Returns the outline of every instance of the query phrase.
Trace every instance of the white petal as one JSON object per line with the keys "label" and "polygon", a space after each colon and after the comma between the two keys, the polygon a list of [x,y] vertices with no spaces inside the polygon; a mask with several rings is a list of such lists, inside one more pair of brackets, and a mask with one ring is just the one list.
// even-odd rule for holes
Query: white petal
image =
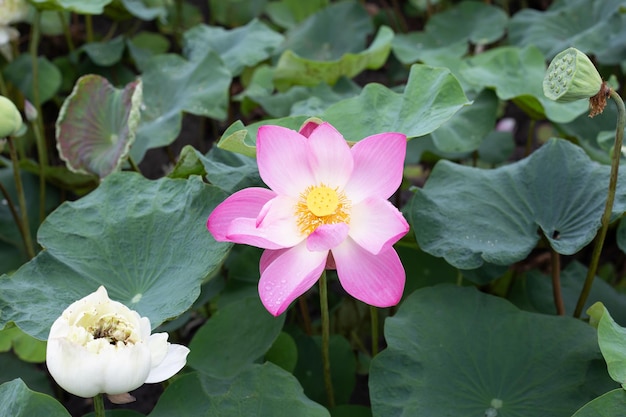
{"label": "white petal", "polygon": [[173,376],[185,366],[186,362],[186,358],[189,352],[188,348],[184,346],[176,344],[168,344],[167,354],[162,362],[153,367],[145,381],[147,383],[154,383],[163,381]]}

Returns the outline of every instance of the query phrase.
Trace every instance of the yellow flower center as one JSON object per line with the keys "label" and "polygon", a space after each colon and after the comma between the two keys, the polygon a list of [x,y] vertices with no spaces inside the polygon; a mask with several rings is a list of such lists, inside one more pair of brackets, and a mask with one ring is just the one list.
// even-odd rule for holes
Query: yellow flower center
{"label": "yellow flower center", "polygon": [[302,193],[296,206],[296,211],[297,223],[301,233],[307,236],[313,232],[319,226],[326,224],[349,223],[350,219],[349,212],[350,206],[350,202],[343,193],[338,191],[323,184],[316,186],[310,186]]}

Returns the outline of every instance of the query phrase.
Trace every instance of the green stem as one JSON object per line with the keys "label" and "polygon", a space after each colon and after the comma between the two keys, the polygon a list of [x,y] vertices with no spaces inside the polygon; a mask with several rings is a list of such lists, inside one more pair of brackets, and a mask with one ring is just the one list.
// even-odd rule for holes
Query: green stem
{"label": "green stem", "polygon": [[142,174],[140,169],[138,165],[135,162],[133,158],[129,155],[128,157],[128,161],[130,166],[132,170],[140,174]]}
{"label": "green stem", "polygon": [[561,291],[560,274],[560,254],[553,249],[551,249],[551,271],[553,292],[553,296],[556,309],[558,315],[565,315],[565,309]]}
{"label": "green stem", "polygon": [[618,113],[616,133],[612,157],[610,177],[608,192],[604,212],[601,219],[601,227],[596,238],[591,260],[585,282],[576,306],[574,317],[580,317],[583,308],[589,295],[599,262],[600,256],[610,221],[616,192],[616,187],[617,183],[624,129],[626,124],[626,111],[623,100],[615,91],[611,89],[610,96],[616,103]]}
{"label": "green stem", "polygon": [[97,395],[93,397],[94,408],[95,412],[95,417],[105,417],[105,411],[103,395],[101,394],[97,394]]}
{"label": "green stem", "polygon": [[68,48],[71,53],[75,50],[75,45],[74,45],[72,37],[67,20],[66,21],[65,15],[63,11],[59,11],[58,13],[59,19],[61,23]]}
{"label": "green stem", "polygon": [[531,154],[533,142],[536,120],[534,119],[530,119],[529,128],[525,149],[525,156],[527,156]]}
{"label": "green stem", "polygon": [[30,232],[26,202],[23,186],[19,170],[19,162],[13,138],[9,137],[7,142],[9,146],[10,156],[11,157],[15,184],[18,197],[18,202],[21,214],[20,219],[21,227],[23,231],[23,237],[25,249],[30,260],[35,256],[34,248]]}
{"label": "green stem", "polygon": [[[39,126],[36,121],[31,122],[31,126],[35,134],[39,163],[39,222],[42,223],[45,218],[46,186],[46,182],[45,171],[48,164],[47,150],[45,140]],[[37,119],[39,119],[38,115]]]}
{"label": "green stem", "polygon": [[15,205],[12,200],[8,192],[1,182],[0,184],[0,191],[4,197],[6,201],[13,218],[24,241],[25,241],[25,234],[22,223],[21,223],[19,214],[17,212]]}
{"label": "green stem", "polygon": [[324,380],[328,403],[328,408],[330,409],[334,408],[335,404],[334,393],[332,384],[330,362],[329,344],[330,342],[330,323],[328,303],[326,271],[323,271],[319,281],[320,295],[321,318],[322,322],[322,356]]}
{"label": "green stem", "polygon": [[85,22],[86,38],[88,43],[90,43],[94,42],[94,38],[93,27],[92,17],[90,14],[86,14],[85,17]]}
{"label": "green stem", "polygon": [[305,296],[304,295],[298,298],[298,303],[300,310],[303,322],[305,332],[308,336],[312,335],[312,330],[311,321]]}
{"label": "green stem", "polygon": [[378,310],[375,306],[370,306],[371,328],[372,346],[371,351],[371,355],[373,359],[378,353],[379,349],[379,329]]}

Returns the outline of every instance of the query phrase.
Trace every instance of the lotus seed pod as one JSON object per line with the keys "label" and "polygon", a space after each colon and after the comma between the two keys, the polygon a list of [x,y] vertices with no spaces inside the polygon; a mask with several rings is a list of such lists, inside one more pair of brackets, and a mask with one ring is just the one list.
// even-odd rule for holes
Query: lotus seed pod
{"label": "lotus seed pod", "polygon": [[600,75],[591,61],[585,54],[574,48],[568,48],[555,56],[548,68],[543,81],[543,90],[546,97],[559,102],[570,102],[582,99],[588,99],[594,96],[600,91],[602,84],[602,80]]}
{"label": "lotus seed pod", "polygon": [[18,132],[22,125],[22,118],[19,112],[13,102],[3,96],[0,96],[0,138],[12,136]]}

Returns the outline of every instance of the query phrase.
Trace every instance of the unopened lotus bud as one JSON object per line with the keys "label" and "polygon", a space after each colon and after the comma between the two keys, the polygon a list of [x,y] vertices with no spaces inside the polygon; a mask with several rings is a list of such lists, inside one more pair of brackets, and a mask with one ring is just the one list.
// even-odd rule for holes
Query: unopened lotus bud
{"label": "unopened lotus bud", "polygon": [[550,99],[561,102],[569,102],[584,99],[588,99],[596,95],[600,90],[602,86],[602,80],[600,75],[591,61],[585,54],[574,48],[569,48],[556,55],[550,64],[546,73],[543,83],[544,94]]}
{"label": "unopened lotus bud", "polygon": [[30,101],[26,100],[25,99],[24,106],[24,111],[26,118],[29,122],[32,122],[36,120],[38,116],[38,113],[36,109]]}
{"label": "unopened lotus bud", "polygon": [[22,119],[21,115],[12,101],[3,96],[0,96],[0,138],[3,138],[15,135],[20,129],[22,125]]}

